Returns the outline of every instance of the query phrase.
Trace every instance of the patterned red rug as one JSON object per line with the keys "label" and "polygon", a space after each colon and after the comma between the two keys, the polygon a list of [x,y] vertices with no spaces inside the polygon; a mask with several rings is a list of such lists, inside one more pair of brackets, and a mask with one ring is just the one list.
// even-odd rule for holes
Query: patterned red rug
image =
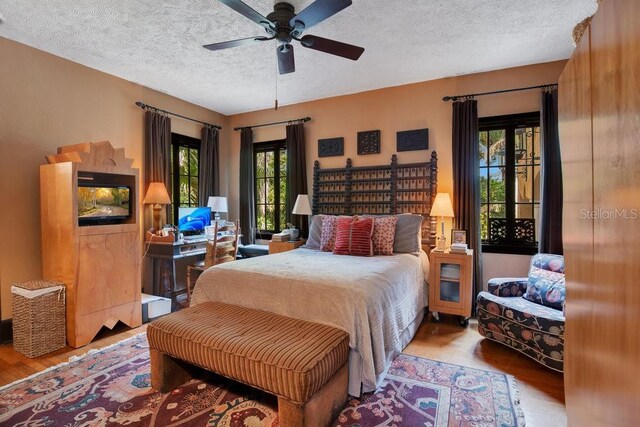
{"label": "patterned red rug", "polygon": [[[37,426],[97,426],[112,425],[145,426],[278,427],[276,401],[273,397],[215,375],[189,382],[168,394],[157,393],[150,388],[149,354],[146,336],[143,334],[91,353],[0,389],[0,425]],[[395,359],[383,384],[377,392],[349,402],[337,421],[337,426],[524,426],[524,419],[519,404],[513,378],[500,373],[470,368],[404,355]]]}

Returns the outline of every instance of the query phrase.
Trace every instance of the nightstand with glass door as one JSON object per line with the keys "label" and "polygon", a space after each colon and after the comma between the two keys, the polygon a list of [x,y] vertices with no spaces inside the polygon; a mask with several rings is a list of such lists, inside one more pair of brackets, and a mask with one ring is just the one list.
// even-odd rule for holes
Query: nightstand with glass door
{"label": "nightstand with glass door", "polygon": [[448,251],[440,252],[433,250],[430,254],[430,266],[431,264],[429,287],[429,309],[432,313],[434,321],[439,321],[439,313],[451,314],[460,316],[460,325],[467,327],[468,320],[471,315],[472,299],[473,267],[473,251],[468,249],[467,254],[453,254]]}

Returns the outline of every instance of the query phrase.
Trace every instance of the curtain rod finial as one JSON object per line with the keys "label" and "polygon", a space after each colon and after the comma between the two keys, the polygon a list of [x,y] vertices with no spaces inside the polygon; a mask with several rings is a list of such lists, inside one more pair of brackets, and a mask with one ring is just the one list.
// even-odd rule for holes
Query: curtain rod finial
{"label": "curtain rod finial", "polygon": [[134,104],[137,106],[144,109],[145,107],[146,109],[146,105],[143,102],[139,101],[138,101]]}

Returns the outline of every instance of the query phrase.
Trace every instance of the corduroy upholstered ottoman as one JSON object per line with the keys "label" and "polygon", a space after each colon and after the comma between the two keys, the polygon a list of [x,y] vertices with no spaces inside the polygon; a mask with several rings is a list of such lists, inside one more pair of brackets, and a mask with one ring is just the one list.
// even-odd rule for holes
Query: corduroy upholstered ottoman
{"label": "corduroy upholstered ottoman", "polygon": [[207,302],[166,316],[151,323],[147,330],[151,359],[152,387],[166,393],[193,377],[194,371],[190,365],[198,366],[232,379],[276,395],[278,399],[279,422],[281,426],[328,426],[342,408],[347,399],[349,341],[347,333],[334,327],[290,318],[263,311],[214,302]]}

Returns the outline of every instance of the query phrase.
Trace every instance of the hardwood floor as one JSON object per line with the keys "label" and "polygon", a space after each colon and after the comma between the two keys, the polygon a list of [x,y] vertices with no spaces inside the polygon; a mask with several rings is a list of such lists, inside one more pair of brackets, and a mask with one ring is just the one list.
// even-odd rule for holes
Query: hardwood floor
{"label": "hardwood floor", "polygon": [[[405,353],[426,358],[478,368],[503,372],[515,376],[527,425],[548,427],[565,426],[566,422],[564,399],[563,376],[548,369],[515,351],[511,350],[504,346],[484,339],[477,333],[477,322],[472,319],[468,328],[464,329],[458,325],[456,318],[443,316],[443,323],[435,323],[425,320],[414,339],[406,349]],[[70,356],[82,355],[90,350],[103,347],[145,331],[146,325],[131,330],[124,327],[118,327],[114,330],[99,334],[98,339],[83,348],[75,349],[68,347],[42,357],[30,359],[14,351],[10,345],[0,345],[0,386],[7,384],[68,360]]]}

